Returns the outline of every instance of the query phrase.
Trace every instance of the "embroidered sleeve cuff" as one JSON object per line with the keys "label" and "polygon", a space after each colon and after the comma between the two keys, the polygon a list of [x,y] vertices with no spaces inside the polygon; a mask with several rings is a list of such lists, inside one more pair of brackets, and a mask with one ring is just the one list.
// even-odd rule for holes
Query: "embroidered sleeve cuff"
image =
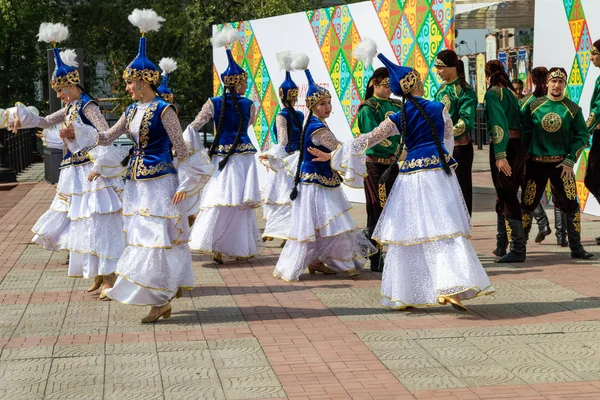
{"label": "embroidered sleeve cuff", "polygon": [[82,151],[88,151],[97,146],[99,138],[99,133],[94,127],[76,122],[71,124],[75,131],[75,138],[72,140],[66,139],[65,143],[70,151],[74,153]]}
{"label": "embroidered sleeve cuff", "polygon": [[115,146],[109,145],[111,146],[97,146],[88,152],[89,157],[94,161],[94,171],[106,178],[116,178],[125,174],[127,167],[122,166],[121,162],[127,155],[129,150],[125,147]]}
{"label": "embroidered sleeve cuff", "polygon": [[508,156],[506,156],[506,152],[496,152],[495,155],[495,159],[497,160],[504,159]]}
{"label": "embroidered sleeve cuff", "polygon": [[56,124],[49,128],[42,130],[42,141],[44,146],[48,148],[60,149],[62,150],[66,148],[65,144],[61,138],[60,139],[60,134],[61,124]]}
{"label": "embroidered sleeve cuff", "polygon": [[364,179],[367,175],[366,166],[366,141],[362,140],[358,138],[342,144],[338,148],[332,152],[330,163],[332,169],[338,172],[343,179],[343,183],[352,188],[364,188]]}
{"label": "embroidered sleeve cuff", "polygon": [[576,161],[575,161],[570,158],[572,156],[569,156],[563,160],[562,164],[563,164],[569,167],[573,168],[575,164]]}
{"label": "embroidered sleeve cuff", "polygon": [[465,134],[466,129],[466,125],[464,121],[461,119],[460,118],[455,126],[454,124],[454,137],[457,138]]}
{"label": "embroidered sleeve cuff", "polygon": [[176,192],[186,192],[189,197],[198,193],[206,184],[212,175],[214,169],[214,165],[210,159],[206,150],[202,147],[201,149],[188,153],[188,156],[183,160],[176,160],[175,164],[178,174],[179,185]]}

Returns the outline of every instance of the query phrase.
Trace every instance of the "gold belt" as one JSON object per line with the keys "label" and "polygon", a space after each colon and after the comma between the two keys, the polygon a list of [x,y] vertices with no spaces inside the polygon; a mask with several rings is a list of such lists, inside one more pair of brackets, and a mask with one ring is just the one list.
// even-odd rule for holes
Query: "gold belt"
{"label": "gold belt", "polygon": [[395,158],[392,157],[388,158],[380,158],[372,156],[366,156],[366,160],[367,162],[376,163],[387,165],[390,165],[394,163]]}
{"label": "gold belt", "polygon": [[529,159],[536,162],[548,163],[559,162],[563,161],[565,158],[565,156],[535,156],[529,155]]}

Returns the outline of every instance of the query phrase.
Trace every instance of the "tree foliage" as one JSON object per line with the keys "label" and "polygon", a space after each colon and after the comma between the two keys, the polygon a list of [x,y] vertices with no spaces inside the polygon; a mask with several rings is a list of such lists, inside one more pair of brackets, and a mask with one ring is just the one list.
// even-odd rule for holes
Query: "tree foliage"
{"label": "tree foliage", "polygon": [[[157,64],[161,57],[173,57],[178,63],[178,68],[168,80],[182,116],[193,116],[205,100],[212,95],[212,47],[210,43],[213,24],[261,18],[318,8],[322,2],[318,0],[173,0],[169,1],[141,0],[93,0],[37,1],[30,0],[14,1],[0,0],[0,70],[4,82],[0,89],[0,106],[12,104],[17,100],[34,103],[35,87],[34,82],[46,74],[45,43],[38,44],[36,36],[39,24],[44,21],[65,23],[70,28],[71,36],[62,47],[82,47],[85,53],[85,86],[91,94],[108,79],[113,95],[122,98],[124,104],[130,103],[124,91],[122,71],[136,55],[140,32],[126,19],[134,8],[152,8],[166,19],[159,32],[152,32],[147,35],[147,55]],[[105,61],[109,73],[107,78],[96,77],[95,68],[97,60]]]}

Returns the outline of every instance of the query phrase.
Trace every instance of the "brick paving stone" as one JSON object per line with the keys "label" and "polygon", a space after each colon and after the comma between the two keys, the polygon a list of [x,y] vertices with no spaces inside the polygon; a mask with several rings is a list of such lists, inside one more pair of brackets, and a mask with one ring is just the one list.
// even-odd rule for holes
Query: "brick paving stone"
{"label": "brick paving stone", "polygon": [[[196,288],[173,302],[173,317],[151,326],[138,323],[148,309],[97,301],[97,293],[87,294],[88,280],[66,278],[66,252],[50,253],[31,243],[30,228],[50,204],[56,188],[46,183],[22,183],[0,195],[0,398],[121,398],[125,390],[130,397],[166,399],[202,398],[229,399],[270,398],[309,399],[522,399],[600,398],[600,278],[597,260],[575,261],[549,237],[541,244],[529,243],[527,263],[516,265],[496,265],[490,252],[495,246],[494,192],[491,186],[485,152],[477,151],[474,172],[475,212],[473,220],[473,243],[498,292],[469,302],[470,313],[461,314],[446,306],[405,312],[390,311],[380,308],[379,288],[381,275],[365,270],[358,279],[304,274],[300,283],[288,284],[271,277],[280,250],[280,241],[267,242],[264,255],[248,261],[229,260],[217,267],[208,256],[193,255]],[[600,250],[592,241],[600,230],[600,217],[583,216],[583,240],[591,253]],[[359,227],[365,224],[366,214],[361,204],[351,210]]]}

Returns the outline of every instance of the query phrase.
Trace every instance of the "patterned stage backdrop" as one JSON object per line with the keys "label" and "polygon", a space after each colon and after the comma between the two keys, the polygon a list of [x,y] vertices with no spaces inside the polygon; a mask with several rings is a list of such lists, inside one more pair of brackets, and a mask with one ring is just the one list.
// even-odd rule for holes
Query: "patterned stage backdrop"
{"label": "patterned stage backdrop", "polygon": [[[590,51],[592,43],[600,37],[600,22],[585,17],[600,14],[600,2],[596,0],[544,0],[542,4],[537,0],[541,8],[536,3],[536,18],[534,52],[534,65],[561,66],[566,68],[569,73],[569,79],[567,87],[567,94],[570,99],[578,103],[584,109],[584,119],[587,119],[589,112],[589,104],[595,81],[599,71],[590,64]],[[583,182],[587,165],[589,148],[582,153],[576,168],[576,180],[579,200],[581,208],[584,212],[600,216],[600,205],[590,194]],[[548,186],[545,194],[550,198],[550,191]],[[562,49],[557,53],[556,48]]]}
{"label": "patterned stage backdrop", "polygon": [[[257,142],[262,149],[268,148],[275,117],[280,110],[277,91],[281,79],[279,69],[270,53],[285,50],[310,53],[311,59],[310,68],[317,83],[328,86],[333,95],[334,115],[330,124],[336,135],[342,140],[348,134],[358,134],[356,118],[359,106],[364,98],[368,80],[374,69],[381,65],[378,61],[367,69],[352,57],[352,52],[363,36],[376,40],[380,51],[390,58],[395,57],[399,64],[410,66],[418,70],[423,78],[426,96],[430,98],[434,96],[441,83],[433,68],[436,53],[447,48],[454,48],[454,0],[373,0],[365,2],[326,8],[266,19],[238,22],[215,26],[215,31],[229,25],[237,29],[244,35],[242,41],[234,45],[232,50],[236,60],[249,73],[249,84],[246,96],[254,100],[258,113],[254,128]],[[214,68],[214,94],[222,94],[222,85],[218,76],[223,68]],[[343,130],[335,112],[338,106],[346,121]],[[316,45],[321,58],[318,64],[315,60],[316,51],[309,50]],[[300,87],[304,79],[294,75]],[[300,93],[306,92],[301,86]],[[320,72],[324,69],[328,76]]]}
{"label": "patterned stage backdrop", "polygon": [[[238,30],[241,34],[241,40],[232,46],[232,52],[235,60],[248,74],[248,86],[245,96],[254,101],[256,109],[256,120],[254,124],[254,130],[258,143],[262,148],[269,141],[268,138],[272,130],[275,119],[280,110],[280,106],[277,94],[264,60],[257,40],[252,29],[252,25],[250,21],[244,21],[235,23],[218,25],[218,30],[222,29],[226,26],[232,27]],[[213,67],[213,75],[215,95],[222,95],[223,87],[220,77],[220,73]]]}

